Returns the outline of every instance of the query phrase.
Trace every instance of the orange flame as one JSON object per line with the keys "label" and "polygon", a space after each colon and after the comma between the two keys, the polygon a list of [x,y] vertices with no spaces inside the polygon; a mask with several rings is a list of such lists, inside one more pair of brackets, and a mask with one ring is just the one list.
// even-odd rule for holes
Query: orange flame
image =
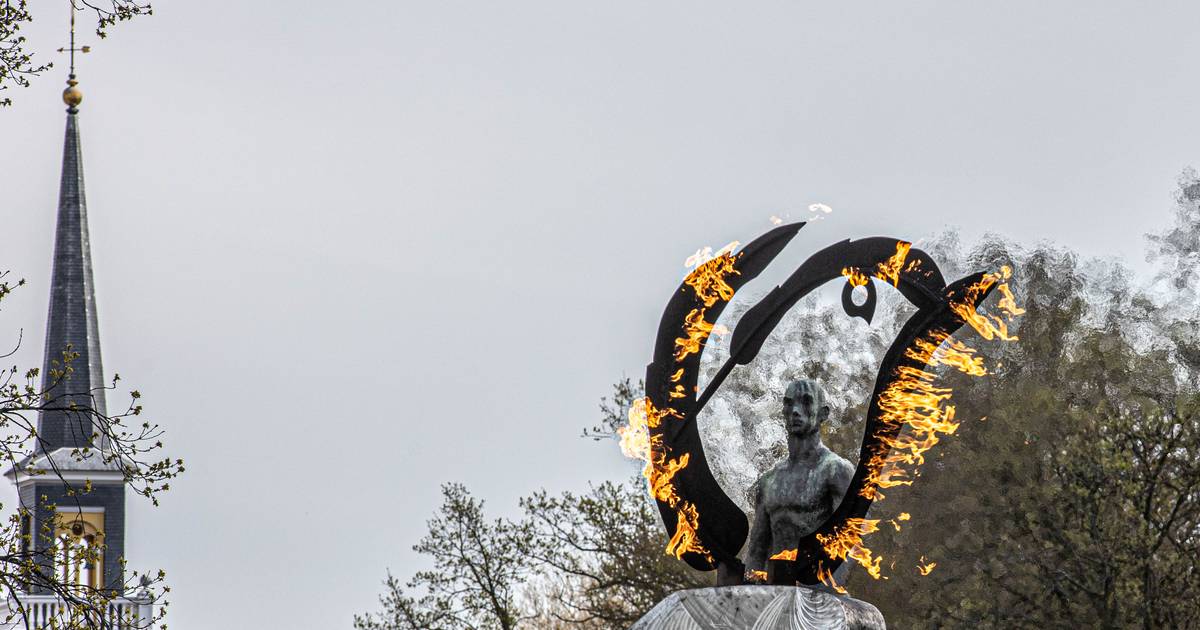
{"label": "orange flame", "polygon": [[847,590],[841,586],[837,584],[833,577],[833,573],[825,568],[824,563],[819,561],[817,569],[817,576],[819,581],[837,592],[841,594],[847,594]]}
{"label": "orange flame", "polygon": [[674,484],[674,476],[690,462],[690,453],[684,453],[676,457],[671,457],[660,435],[652,435],[649,430],[659,428],[667,417],[681,418],[680,414],[672,408],[656,409],[648,397],[643,397],[632,404],[628,413],[628,425],[618,429],[622,451],[626,456],[644,461],[643,475],[647,480],[650,493],[655,499],[667,504],[677,512],[677,527],[665,551],[678,558],[689,552],[711,557],[698,539],[699,513],[695,505],[682,499],[678,494]]}
{"label": "orange flame", "polygon": [[739,244],[735,241],[726,246],[713,257],[697,264],[684,281],[686,285],[692,287],[699,299],[709,308],[719,300],[727,301],[733,298],[734,290],[725,279],[728,275],[736,275],[740,273],[735,268],[735,264],[741,254],[733,255],[729,252]]}
{"label": "orange flame", "polygon": [[[699,554],[711,560],[711,556],[699,539],[698,532],[700,516],[696,505],[682,498],[675,487],[674,479],[676,474],[688,466],[690,453],[681,453],[674,457],[659,435],[651,435],[651,429],[657,429],[666,417],[682,417],[672,408],[657,410],[647,396],[635,402],[629,412],[628,426],[618,429],[622,450],[626,455],[646,462],[642,475],[647,479],[651,495],[658,501],[666,504],[676,511],[676,526],[665,552],[678,558],[689,552]],[[684,281],[704,306],[690,310],[684,321],[684,336],[675,339],[674,360],[678,362],[702,350],[705,341],[714,330],[714,323],[704,320],[705,310],[720,301],[731,300],[735,291],[726,280],[727,276],[740,273],[734,267],[741,254],[734,255],[733,251],[740,243],[733,241],[715,253],[708,247],[700,249],[684,263],[693,268]],[[670,377],[670,382],[676,384],[666,394],[671,400],[687,397],[684,385],[680,383],[686,371],[680,367]],[[721,335],[729,331],[720,327]]]}
{"label": "orange flame", "polygon": [[681,560],[684,554],[690,552],[704,556],[711,560],[711,556],[699,540],[697,532],[699,525],[699,515],[696,506],[689,502],[677,499],[676,503],[671,505],[677,509],[677,527],[666,549],[666,553],[672,555]]}
{"label": "orange flame", "polygon": [[651,495],[656,499],[673,506],[680,501],[672,480],[676,473],[686,467],[690,460],[690,453],[685,453],[677,458],[669,458],[664,455],[660,457],[655,457],[649,479]]}
{"label": "orange flame", "polygon": [[[907,366],[897,368],[897,377],[880,395],[878,402],[880,410],[879,419],[883,426],[878,444],[868,461],[866,482],[859,492],[865,498],[882,499],[883,495],[878,489],[911,484],[912,480],[901,464],[919,465],[924,463],[924,453],[939,442],[938,434],[953,434],[959,425],[954,420],[954,407],[943,403],[951,397],[951,389],[933,386],[933,373]],[[885,434],[909,428],[912,433],[890,437]]]}
{"label": "orange flame", "polygon": [[796,561],[798,554],[798,547],[793,549],[786,549],[779,552],[769,558],[771,560],[777,560]]}
{"label": "orange flame", "polygon": [[708,322],[704,318],[705,310],[700,308],[691,310],[685,318],[685,333],[687,337],[675,338],[675,352],[674,357],[677,362],[682,361],[691,354],[700,352],[705,341],[713,329],[713,324]]}
{"label": "orange flame", "polygon": [[[1016,316],[1025,313],[1024,309],[1017,306],[1006,281],[1011,277],[1011,269],[1004,265],[998,274],[987,273],[977,282],[968,287],[966,299],[952,303],[950,308],[958,315],[982,337],[988,341],[997,338],[1007,341],[1017,341],[1018,337],[1009,335],[1007,324]],[[998,289],[1002,295],[998,305],[1005,317],[994,315],[983,316],[972,305],[978,301],[979,296],[999,282]]]}
{"label": "orange flame", "polygon": [[894,519],[892,519],[888,522],[895,528],[896,531],[900,531],[901,527],[900,522],[908,521],[911,518],[909,513],[903,512]]}
{"label": "orange flame", "polygon": [[[939,436],[953,434],[960,425],[954,420],[955,408],[948,403],[953,390],[933,384],[936,376],[928,370],[907,366],[899,366],[893,380],[877,399],[881,425],[877,446],[867,461],[867,478],[859,493],[866,498],[883,499],[880,489],[911,484],[916,473],[904,466],[919,466],[925,462],[924,454],[939,442]],[[1018,306],[1006,281],[1011,278],[1011,269],[1004,265],[998,273],[985,275],[976,283],[968,287],[964,299],[950,303],[950,308],[986,339],[1016,340],[1008,332],[1007,323],[1026,311]],[[907,357],[926,365],[951,367],[971,376],[983,376],[989,374],[983,360],[974,349],[944,333],[934,333],[923,339],[919,339],[904,353]],[[818,539],[832,558],[853,559],[864,566],[872,576],[878,578],[879,559],[862,545],[862,536],[877,530],[877,521],[850,519],[828,536],[818,535]],[[996,283],[1001,296],[998,306],[1004,317],[980,314],[973,305]],[[908,252],[907,244],[902,242],[897,245],[897,254],[881,266],[876,276],[893,281]],[[898,531],[911,516],[905,512],[888,522]],[[937,564],[922,559],[918,568],[922,575],[928,575]]]}
{"label": "orange flame", "polygon": [[[684,281],[686,285],[691,287],[700,301],[704,303],[704,308],[693,309],[685,318],[685,337],[676,338],[675,361],[681,361],[691,354],[700,352],[704,342],[714,330],[714,323],[704,320],[705,309],[712,306],[719,301],[729,301],[734,295],[735,291],[726,280],[727,276],[741,274],[734,265],[741,256],[730,253],[739,243],[735,241],[722,248],[715,256],[698,262],[695,268]],[[728,332],[727,327],[721,326],[717,330],[717,334],[724,334]],[[695,256],[699,256],[706,250],[702,250]]]}
{"label": "orange flame", "polygon": [[757,570],[751,570],[747,576],[751,581],[763,582],[767,580],[768,576],[767,571]]}
{"label": "orange flame", "polygon": [[661,426],[663,418],[670,416],[679,418],[679,414],[672,409],[656,410],[648,398],[634,400],[627,414],[627,425],[617,429],[621,450],[626,457],[649,462],[651,458],[652,442],[649,429]]}
{"label": "orange flame", "polygon": [[[1010,320],[1015,317],[1024,314],[1026,310],[1018,306],[1007,282],[1004,282],[997,287],[1003,296],[997,303],[998,308],[1005,313]],[[1011,278],[1011,269],[1007,266],[1003,266],[1000,271],[1002,279],[1007,280]]]}
{"label": "orange flame", "polygon": [[904,268],[904,264],[912,244],[904,241],[898,241],[895,252],[892,257],[878,265],[875,276],[890,283],[894,286],[898,285],[900,272]]}
{"label": "orange flame", "polygon": [[869,282],[869,277],[861,272],[858,268],[851,267],[847,267],[842,269],[841,273],[853,287],[864,286]]}
{"label": "orange flame", "polygon": [[816,538],[822,545],[827,555],[832,558],[845,560],[852,559],[865,568],[873,578],[880,579],[882,556],[873,556],[872,552],[861,544],[863,535],[878,531],[880,519],[849,518],[841,526],[836,527],[830,535],[817,534]]}
{"label": "orange flame", "polygon": [[975,349],[969,347],[960,341],[951,339],[946,334],[933,334],[927,339],[918,339],[914,342],[914,346],[906,349],[905,355],[910,358],[936,366],[942,365],[952,367],[966,374],[974,376],[984,376],[988,374],[983,358],[976,355]]}
{"label": "orange flame", "polygon": [[[877,264],[871,276],[890,283],[894,286],[898,286],[901,270],[905,269],[905,263],[912,244],[904,241],[897,241],[896,252],[887,260]],[[857,267],[844,267],[841,273],[853,287],[864,286],[869,280],[869,276]],[[915,260],[908,265],[907,271],[915,271],[919,266],[920,260]]]}

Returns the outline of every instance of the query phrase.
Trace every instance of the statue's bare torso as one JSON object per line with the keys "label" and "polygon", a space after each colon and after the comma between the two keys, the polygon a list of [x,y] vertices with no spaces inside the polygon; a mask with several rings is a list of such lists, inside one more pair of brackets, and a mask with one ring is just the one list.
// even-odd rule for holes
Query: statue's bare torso
{"label": "statue's bare torso", "polygon": [[755,519],[746,556],[746,568],[752,571],[765,571],[767,560],[778,552],[798,548],[800,539],[816,530],[838,507],[854,474],[854,465],[822,445],[818,428],[829,412],[820,389],[814,381],[798,381],[788,388],[784,403],[789,436],[789,454],[787,459],[761,477],[755,486]]}
{"label": "statue's bare torso", "polygon": [[855,468],[851,464],[822,445],[815,462],[784,462],[761,477],[756,485],[756,503],[768,522],[771,542],[768,556],[783,550],[797,547],[801,538],[813,531],[827,519],[838,506]]}

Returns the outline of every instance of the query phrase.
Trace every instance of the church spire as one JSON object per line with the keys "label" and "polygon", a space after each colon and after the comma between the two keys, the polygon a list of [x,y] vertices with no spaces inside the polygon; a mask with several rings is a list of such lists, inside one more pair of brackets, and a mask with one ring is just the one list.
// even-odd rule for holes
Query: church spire
{"label": "church spire", "polygon": [[[37,443],[29,457],[4,474],[17,485],[22,531],[28,534],[25,546],[45,572],[58,572],[60,584],[101,589],[118,596],[124,592],[126,462],[108,449],[112,445],[97,435],[97,416],[106,416],[105,385],[101,359],[77,108],[83,99],[75,78],[73,52],[87,52],[87,47],[76,49],[74,38],[74,5],[72,1],[71,74],[62,100],[68,105],[53,257],[42,386],[47,402],[38,418]],[[40,599],[21,602],[23,606],[51,606],[50,610],[63,610],[61,591],[35,580],[21,587]],[[121,610],[109,604],[109,614]]]}
{"label": "church spire", "polygon": [[[72,7],[70,55],[71,69],[63,99],[68,106],[62,166],[43,372],[43,388],[52,400],[49,409],[42,412],[37,425],[42,449],[49,453],[60,447],[87,447],[92,433],[91,415],[70,410],[71,405],[105,415],[104,379],[101,358],[90,247],[77,107],[83,101],[74,70],[74,52],[88,52],[89,47],[76,48],[74,34],[74,7]],[[64,362],[64,353],[74,358]]]}

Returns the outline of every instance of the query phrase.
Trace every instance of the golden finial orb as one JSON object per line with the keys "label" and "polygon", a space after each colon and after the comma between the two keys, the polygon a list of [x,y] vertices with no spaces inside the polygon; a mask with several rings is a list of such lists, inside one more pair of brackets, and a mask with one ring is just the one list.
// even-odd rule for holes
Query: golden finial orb
{"label": "golden finial orb", "polygon": [[64,103],[73,108],[79,106],[83,99],[83,92],[77,87],[78,81],[71,79],[67,81],[68,87],[63,92],[63,99]]}

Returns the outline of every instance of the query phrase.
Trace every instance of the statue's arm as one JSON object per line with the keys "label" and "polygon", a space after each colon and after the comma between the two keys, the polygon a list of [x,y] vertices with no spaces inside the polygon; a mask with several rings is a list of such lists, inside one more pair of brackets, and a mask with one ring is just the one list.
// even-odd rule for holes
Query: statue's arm
{"label": "statue's arm", "polygon": [[829,488],[830,508],[831,512],[836,511],[848,490],[855,472],[855,467],[848,461],[835,455],[834,457],[835,461],[832,473],[829,477]]}
{"label": "statue's arm", "polygon": [[769,552],[771,527],[770,529],[769,516],[764,506],[763,497],[763,478],[756,483],[754,503],[755,507],[755,515],[753,527],[750,534],[746,557],[746,570],[751,571],[766,571],[766,559]]}

